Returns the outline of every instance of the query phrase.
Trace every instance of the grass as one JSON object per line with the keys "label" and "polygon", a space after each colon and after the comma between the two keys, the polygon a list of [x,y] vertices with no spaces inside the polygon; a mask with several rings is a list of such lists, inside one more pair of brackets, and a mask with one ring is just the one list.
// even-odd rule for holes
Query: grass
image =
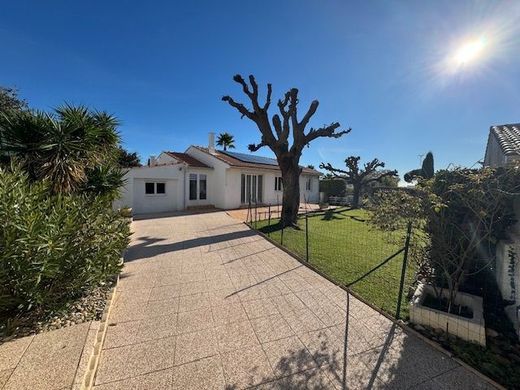
{"label": "grass", "polygon": [[[395,253],[404,246],[404,234],[398,232],[392,234],[375,229],[366,222],[368,211],[357,209],[336,213],[329,212],[322,214],[308,217],[309,252],[309,262],[337,282],[343,285],[347,285],[363,275]],[[396,312],[403,257],[401,253],[377,270],[353,285],[352,289],[369,302],[394,316]],[[283,245],[302,258],[306,259],[305,218],[300,218],[299,223],[300,230],[292,228],[286,228],[283,232]],[[281,242],[282,234],[277,220],[257,222],[257,228],[277,242]],[[401,317],[406,318],[408,314],[406,295],[414,274],[412,266],[408,266],[406,280],[401,309]]]}

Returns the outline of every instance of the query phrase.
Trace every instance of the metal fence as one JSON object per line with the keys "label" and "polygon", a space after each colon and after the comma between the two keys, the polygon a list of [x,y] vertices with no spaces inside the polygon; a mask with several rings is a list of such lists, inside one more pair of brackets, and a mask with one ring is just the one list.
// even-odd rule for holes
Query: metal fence
{"label": "metal fence", "polygon": [[413,277],[413,271],[408,263],[408,254],[410,246],[411,225],[402,231],[390,232],[380,230],[367,223],[368,212],[360,209],[340,208],[314,212],[309,212],[299,215],[297,228],[285,228],[279,223],[281,210],[280,206],[259,208],[253,204],[249,209],[247,223],[253,228],[264,234],[319,270],[327,275],[337,283],[360,296],[368,302],[398,318],[407,316],[408,306],[401,303],[406,299]]}

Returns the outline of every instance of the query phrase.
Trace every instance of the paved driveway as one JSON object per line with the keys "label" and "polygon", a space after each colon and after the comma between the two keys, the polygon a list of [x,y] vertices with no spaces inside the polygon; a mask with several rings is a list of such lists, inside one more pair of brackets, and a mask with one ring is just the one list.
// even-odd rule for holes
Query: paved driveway
{"label": "paved driveway", "polygon": [[[346,293],[310,270],[222,211],[195,215],[182,215],[133,221],[134,234],[109,320],[109,326],[96,379],[96,389],[236,389],[254,387],[261,389],[341,389],[343,385]],[[486,382],[416,337],[406,334],[387,319],[361,302],[351,298],[350,323],[348,336],[346,385],[350,389],[380,388],[461,389],[480,389],[491,388]]]}

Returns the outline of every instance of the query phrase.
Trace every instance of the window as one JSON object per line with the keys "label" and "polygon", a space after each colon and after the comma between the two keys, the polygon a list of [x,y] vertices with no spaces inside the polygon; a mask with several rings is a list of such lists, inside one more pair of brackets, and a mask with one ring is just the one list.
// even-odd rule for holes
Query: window
{"label": "window", "polygon": [[164,182],[146,182],[145,185],[145,194],[150,195],[155,195],[157,194],[162,195],[166,193],[166,187]]}
{"label": "window", "polygon": [[283,189],[283,182],[282,177],[275,177],[275,191],[282,191]]}
{"label": "window", "polygon": [[197,200],[197,174],[190,174],[189,177],[189,200]]}
{"label": "window", "polygon": [[149,182],[145,183],[145,194],[155,194],[155,183],[152,183]]}
{"label": "window", "polygon": [[165,183],[161,182],[157,183],[156,184],[156,193],[159,194],[165,194]]}
{"label": "window", "polygon": [[205,174],[201,174],[200,176],[199,174],[199,199],[201,200],[205,200],[207,197],[207,178]]}
{"label": "window", "polygon": [[306,189],[307,191],[311,191],[312,186],[311,188],[311,186],[312,180],[313,179],[310,178],[306,179]]}
{"label": "window", "polygon": [[259,175],[241,174],[241,185],[240,189],[241,193],[241,203],[258,202],[263,202],[263,175]]}

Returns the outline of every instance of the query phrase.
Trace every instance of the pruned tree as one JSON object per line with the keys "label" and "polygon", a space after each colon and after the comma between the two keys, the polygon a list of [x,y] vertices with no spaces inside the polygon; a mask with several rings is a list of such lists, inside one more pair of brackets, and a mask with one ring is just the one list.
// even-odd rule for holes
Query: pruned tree
{"label": "pruned tree", "polygon": [[343,178],[350,184],[353,186],[353,207],[358,209],[360,196],[364,188],[371,183],[379,182],[386,177],[393,177],[397,176],[397,170],[392,170],[378,171],[379,168],[384,168],[386,164],[376,158],[371,161],[364,164],[363,168],[360,167],[359,162],[361,158],[358,156],[350,156],[345,161],[347,169],[345,170],[332,167],[331,163],[323,164],[325,163],[320,164],[320,168],[326,170],[335,176]]}
{"label": "pruned tree", "polygon": [[434,158],[432,152],[428,152],[425,157],[422,163],[422,167],[420,169],[416,169],[405,173],[404,178],[406,182],[410,183],[414,180],[421,179],[429,179],[433,178],[434,174]]}
{"label": "pruned tree", "polygon": [[[299,163],[303,148],[319,137],[338,138],[350,132],[352,129],[339,130],[340,124],[336,122],[317,128],[312,127],[306,131],[309,122],[319,106],[318,100],[314,100],[301,119],[298,118],[298,88],[291,88],[277,103],[279,113],[274,114],[270,121],[268,111],[271,105],[272,85],[267,83],[267,91],[265,103],[261,105],[259,101],[259,90],[258,85],[253,75],[249,75],[249,85],[241,75],[234,75],[233,80],[242,86],[243,93],[249,98],[252,107],[248,108],[241,103],[237,102],[228,95],[221,98],[238,111],[241,115],[253,121],[257,126],[261,134],[261,139],[259,143],[249,145],[249,150],[254,152],[266,146],[272,150],[276,157],[282,175],[284,186],[283,193],[281,223],[285,226],[296,224],[299,207],[300,192],[299,181],[301,170]],[[292,145],[288,138],[292,132]]]}

